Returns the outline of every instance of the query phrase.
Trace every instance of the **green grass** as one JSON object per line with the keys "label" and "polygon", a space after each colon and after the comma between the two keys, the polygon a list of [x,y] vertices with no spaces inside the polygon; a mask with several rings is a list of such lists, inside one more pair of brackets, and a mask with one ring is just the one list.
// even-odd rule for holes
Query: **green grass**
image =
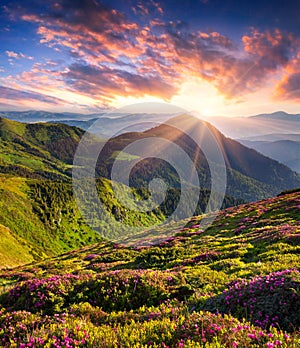
{"label": "green grass", "polygon": [[34,260],[27,245],[26,241],[16,237],[9,229],[1,225],[0,226],[0,233],[1,237],[0,250],[0,268],[15,267],[24,264],[33,262]]}
{"label": "green grass", "polygon": [[[11,231],[12,238],[22,239],[24,252],[31,257],[25,258],[20,252],[18,263],[25,263],[33,260],[39,260],[52,255],[101,240],[100,236],[96,233],[83,222],[74,202],[70,196],[71,186],[62,185],[63,183],[3,176],[0,176],[0,206],[1,212],[0,223]],[[18,254],[12,253],[12,249],[4,247],[1,238],[0,247],[2,244],[3,256],[7,261],[0,266],[5,267],[13,266],[18,258]]]}
{"label": "green grass", "polygon": [[[100,263],[109,269],[140,268],[148,268],[162,270],[181,268],[191,276],[195,273],[194,278],[199,277],[199,287],[220,290],[226,282],[239,277],[247,277],[255,275],[262,275],[271,272],[299,266],[300,255],[298,213],[297,207],[300,201],[300,194],[298,192],[256,203],[243,205],[221,211],[212,226],[205,231],[199,230],[197,226],[201,220],[201,216],[193,218],[188,227],[178,230],[175,223],[159,228],[160,234],[164,231],[168,239],[157,246],[121,248],[110,242],[104,242],[73,251],[34,265],[34,267],[46,267],[48,275],[61,274],[77,271],[86,271]],[[217,286],[205,276],[209,269],[211,274],[221,274]],[[86,261],[85,257],[90,254],[97,255],[96,259]],[[200,280],[204,277],[208,279],[204,283]]]}
{"label": "green grass", "polygon": [[0,118],[0,145],[1,157],[0,161],[1,171],[7,173],[16,174],[22,176],[36,178],[48,178],[58,177],[65,180],[70,174],[68,171],[69,166],[72,162],[73,156],[78,143],[84,131],[74,127],[52,124],[26,124]]}
{"label": "green grass", "polygon": [[[34,260],[40,260],[48,256],[53,256],[72,249],[92,244],[104,239],[113,240],[119,240],[132,235],[131,227],[137,227],[142,231],[150,226],[159,226],[169,212],[170,206],[163,206],[150,212],[140,212],[133,210],[134,206],[130,199],[129,193],[133,193],[136,199],[141,201],[147,197],[147,190],[132,190],[121,184],[115,185],[117,196],[113,190],[111,181],[104,179],[97,180],[97,187],[99,195],[107,214],[101,212],[88,218],[87,224],[80,212],[73,196],[72,182],[70,180],[58,181],[17,177],[1,174],[0,179],[0,224],[10,229],[13,235],[22,239],[26,244],[27,251]],[[203,196],[197,211],[201,212],[202,206],[208,198],[208,192],[203,191]],[[236,201],[226,198],[224,205],[232,205]],[[9,260],[10,250],[7,248],[5,258]],[[11,263],[7,262],[6,266],[15,266],[15,258]],[[120,203],[120,198],[129,204],[124,205]],[[181,192],[172,192],[173,198]],[[82,199],[88,199],[85,192]],[[98,207],[93,207],[95,211],[99,211]],[[107,215],[111,217],[107,222]],[[24,259],[20,257],[20,262]]]}

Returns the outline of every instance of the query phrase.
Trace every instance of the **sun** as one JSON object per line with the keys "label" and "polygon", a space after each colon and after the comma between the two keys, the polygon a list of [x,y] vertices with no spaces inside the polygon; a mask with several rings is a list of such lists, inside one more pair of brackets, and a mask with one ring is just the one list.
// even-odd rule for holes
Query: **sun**
{"label": "sun", "polygon": [[180,89],[177,94],[172,98],[171,102],[185,108],[190,111],[194,111],[203,116],[210,116],[215,113],[219,113],[223,108],[224,104],[224,98],[209,82],[201,80],[200,78],[194,78],[183,83]]}
{"label": "sun", "polygon": [[204,108],[201,112],[202,115],[205,116],[209,116],[213,114],[213,112],[211,108]]}

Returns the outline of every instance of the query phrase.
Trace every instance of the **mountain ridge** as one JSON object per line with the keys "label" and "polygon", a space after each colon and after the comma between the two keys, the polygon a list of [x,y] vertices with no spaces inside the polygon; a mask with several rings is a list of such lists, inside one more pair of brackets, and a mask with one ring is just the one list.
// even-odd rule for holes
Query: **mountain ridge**
{"label": "mountain ridge", "polygon": [[[252,200],[259,199],[264,197],[253,195],[259,186],[265,193],[269,191],[269,195],[274,195],[283,190],[288,189],[288,186],[296,187],[300,186],[299,176],[287,167],[274,160],[262,155],[256,151],[248,148],[234,140],[226,137],[212,125],[206,122],[187,116],[179,116],[169,120],[164,124],[152,128],[142,133],[128,133],[119,135],[117,138],[110,139],[107,144],[108,153],[119,151],[130,143],[148,137],[164,137],[184,149],[184,151],[190,155],[192,161],[196,161],[204,182],[203,186],[207,187],[209,178],[207,161],[201,149],[197,150],[196,144],[185,134],[179,130],[188,127],[193,131],[202,136],[202,144],[212,142],[209,133],[212,133],[221,150],[227,167],[228,180],[229,188],[228,195],[233,195],[238,186],[248,186],[240,183],[247,178],[253,180],[253,186],[257,188],[252,191]],[[155,171],[153,167],[147,171]],[[249,199],[241,196],[240,198]],[[132,153],[134,156],[138,153]],[[242,179],[241,175],[246,177]],[[266,185],[265,189],[262,185]]]}
{"label": "mountain ridge", "polygon": [[[1,141],[0,145],[5,156],[2,156],[1,171],[8,173],[18,171],[22,174],[35,177],[36,173],[42,178],[54,177],[58,179],[65,180],[70,177],[74,154],[80,140],[84,133],[82,129],[65,125],[37,123],[31,124],[19,123],[15,121],[6,121],[2,118],[0,122]],[[261,188],[265,192],[269,191],[270,195],[275,194],[282,190],[300,186],[300,177],[281,164],[243,146],[234,140],[226,137],[217,130],[214,126],[206,124],[204,128],[208,127],[218,141],[229,170],[228,175],[230,181],[239,181],[237,176],[242,175],[249,177],[251,182],[254,178],[253,187],[260,182],[264,185],[274,185],[273,190],[271,187]],[[122,146],[135,139],[141,139],[150,135],[154,136],[156,132],[173,141],[164,130],[165,124],[143,132],[122,134],[116,138],[109,139],[107,143],[111,146],[110,154],[118,150],[122,150]],[[190,154],[192,159],[195,154],[196,147],[187,139],[178,134],[177,142]],[[191,126],[201,133],[202,121],[192,118]],[[208,177],[208,168],[203,153],[198,166],[204,165],[202,172]],[[251,188],[252,192],[249,197],[238,196],[247,200],[252,194],[252,201],[264,196],[255,196],[255,190]],[[179,128],[184,129],[183,125],[187,122],[185,118],[177,118]],[[232,196],[234,192],[233,188],[227,195]],[[105,141],[95,137],[92,141]],[[202,141],[208,141],[205,133]],[[98,169],[100,176],[104,174]],[[186,143],[180,139],[186,139]],[[103,170],[107,173],[107,168]]]}

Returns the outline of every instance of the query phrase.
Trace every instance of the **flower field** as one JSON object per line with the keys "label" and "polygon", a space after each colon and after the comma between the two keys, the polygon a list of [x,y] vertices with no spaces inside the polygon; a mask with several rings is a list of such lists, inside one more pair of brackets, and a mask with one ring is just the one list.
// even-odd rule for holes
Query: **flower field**
{"label": "flower field", "polygon": [[194,217],[185,228],[178,228],[175,223],[161,229],[161,233],[173,231],[173,236],[157,245],[142,247],[126,247],[108,242],[93,245],[38,262],[11,269],[1,269],[0,274],[0,344],[4,347],[217,347],[300,347],[300,223],[299,218],[300,192],[293,192],[278,197],[221,211],[212,226],[205,230],[199,228],[200,217]]}

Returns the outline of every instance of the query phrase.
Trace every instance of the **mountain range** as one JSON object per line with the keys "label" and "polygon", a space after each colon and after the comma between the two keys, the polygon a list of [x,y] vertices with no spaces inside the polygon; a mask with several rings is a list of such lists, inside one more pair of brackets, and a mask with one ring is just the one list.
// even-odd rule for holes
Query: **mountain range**
{"label": "mountain range", "polygon": [[290,139],[271,141],[257,141],[240,139],[239,142],[250,148],[252,148],[263,154],[280,162],[297,172],[300,173],[300,141],[288,140]]}
{"label": "mountain range", "polygon": [[[142,133],[126,133],[119,136],[108,141],[107,148],[109,148],[108,157],[121,150],[130,143],[139,139],[150,137],[164,137],[184,149],[196,164],[204,187],[209,188],[210,182],[210,177],[209,170],[205,156],[201,149],[201,144],[199,149],[193,141],[185,134],[168,127],[174,125],[179,129],[183,129],[187,128],[192,129],[195,134],[201,134],[202,145],[210,143],[209,133],[213,135],[221,151],[226,164],[227,172],[227,195],[243,199],[247,201],[260,199],[265,197],[274,195],[283,190],[299,186],[299,175],[290,170],[289,168],[247,147],[232,139],[226,137],[213,126],[206,122],[184,115],[173,118],[164,124],[153,128]],[[158,171],[154,166],[148,168],[148,172],[154,173]],[[99,168],[101,175],[105,175],[105,171]],[[160,164],[155,166],[162,170]],[[137,176],[141,178],[142,174],[140,172]],[[131,155],[138,155],[132,151]],[[104,164],[106,170],[109,165]],[[213,155],[211,155],[212,160],[214,160]],[[103,158],[101,162],[106,162]]]}
{"label": "mountain range", "polygon": [[268,134],[278,133],[283,134],[299,134],[300,130],[300,114],[290,114],[280,111],[269,114],[262,114],[246,117],[210,117],[208,121],[218,128],[225,135],[235,139],[241,139]]}
{"label": "mountain range", "polygon": [[[114,227],[103,219],[92,221],[87,225],[82,218],[73,196],[71,178],[73,158],[78,144],[84,133],[82,129],[62,124],[40,123],[22,123],[0,118],[1,180],[0,179],[1,228],[5,238],[1,249],[3,264],[12,265],[20,264],[26,260],[35,260],[101,240],[101,235],[112,239],[123,233],[117,223]],[[92,148],[98,142],[105,142],[104,153],[96,168],[98,192],[107,210],[118,220],[126,221],[128,225],[152,226],[160,223],[170,214],[179,201],[181,191],[179,178],[166,163],[147,160],[132,169],[131,190],[139,201],[150,197],[147,183],[154,177],[168,178],[170,186],[167,192],[166,200],[153,212],[148,213],[129,211],[115,197],[110,176],[110,171],[117,154],[127,145],[139,139],[162,137],[181,147],[195,163],[201,187],[199,200],[195,214],[200,214],[205,210],[210,191],[211,180],[209,167],[204,154],[194,141],[179,130],[187,126],[195,132],[202,134],[203,144],[209,140],[207,132],[213,133],[225,159],[227,176],[227,189],[222,208],[275,195],[284,190],[300,186],[300,176],[293,172],[289,168],[246,147],[234,140],[227,138],[211,125],[202,121],[184,115],[173,118],[171,123],[157,126],[146,131],[125,133],[107,140],[93,136]],[[139,157],[133,152],[123,153],[122,163],[130,163]],[[120,194],[125,197],[128,188],[120,183],[114,183]],[[191,199],[195,194],[192,185],[184,194]],[[8,254],[12,253],[11,262],[7,261]],[[177,126],[177,133],[170,126]]]}
{"label": "mountain range", "polygon": [[107,112],[92,114],[55,113],[43,111],[26,111],[22,112],[14,111],[0,112],[0,117],[20,122],[29,123],[43,122],[56,123],[60,123],[78,127],[82,129],[86,130],[95,124],[95,128],[93,131],[104,137],[111,137],[115,135],[117,129],[121,129],[123,133],[127,131],[126,128],[130,125],[131,131],[143,131],[165,121],[174,116],[174,113],[166,113],[168,112],[160,113],[134,113],[122,111],[113,111],[107,110]]}
{"label": "mountain range", "polygon": [[[284,164],[299,173],[300,169],[299,144],[300,118],[300,114],[289,114],[283,111],[279,111],[269,114],[261,114],[248,117],[234,117],[233,119],[228,117],[210,117],[206,119],[215,126],[225,135],[237,140],[248,147],[256,150],[266,156],[276,160]],[[160,113],[156,111],[155,113],[136,113],[120,111],[102,110],[102,112],[95,114],[54,113],[43,111],[26,111],[22,112],[10,111],[0,113],[0,117],[2,117],[22,122],[28,122],[32,123],[39,122],[61,123],[78,127],[85,130],[89,130],[104,138],[114,137],[117,129],[119,134],[127,132],[130,125],[130,131],[142,132],[166,121],[174,116],[171,112]]]}
{"label": "mountain range", "polygon": [[[1,159],[1,171],[7,173],[19,173],[22,177],[41,178],[48,178],[64,180],[70,178],[74,154],[84,132],[81,128],[58,124],[31,123],[27,124],[1,118],[0,123],[1,148],[3,155]],[[285,166],[250,149],[231,139],[227,138],[214,127],[206,122],[184,115],[173,118],[175,126],[182,130],[187,124],[195,132],[199,134],[203,133],[202,138],[203,144],[209,141],[207,134],[203,130],[205,129],[213,134],[221,150],[226,163],[228,180],[228,195],[247,200],[254,200],[273,195],[283,190],[300,186],[300,180],[298,175]],[[132,132],[122,134],[107,141],[102,138],[94,137],[93,141],[107,143],[105,148],[110,150],[107,153],[107,159],[98,164],[96,170],[100,176],[105,176],[109,179],[109,170],[112,160],[108,157],[115,156],[116,152],[120,151],[128,144],[138,139],[161,136],[181,146],[196,163],[203,187],[209,188],[209,169],[203,152],[198,149],[192,141],[178,130],[177,134],[172,134],[167,124],[163,124],[143,132]],[[127,161],[133,161],[130,157]],[[195,159],[196,153],[199,158]]]}
{"label": "mountain range", "polygon": [[209,121],[228,136],[234,138],[248,147],[256,150],[261,153],[286,165],[296,172],[300,173],[300,153],[299,149],[300,135],[300,114],[290,114],[281,111],[268,114],[262,114],[249,117],[235,117],[234,119],[223,117],[211,117]]}
{"label": "mountain range", "polygon": [[[0,112],[0,117],[26,123],[43,122],[57,122],[79,127],[86,130],[96,121],[99,121],[97,127],[102,128],[104,135],[110,137],[114,135],[116,127],[120,128],[124,127],[124,132],[127,125],[137,121],[142,124],[148,122],[157,122],[161,123],[175,116],[175,113],[165,112],[159,113],[158,111],[149,113],[143,112],[136,113],[119,110],[102,110],[98,113],[87,114],[73,113],[68,112],[62,113],[57,113],[42,111],[29,110],[27,111],[4,111]],[[281,111],[256,115],[246,117],[242,116],[230,117],[215,116],[205,117],[206,120],[217,127],[225,135],[235,139],[249,138],[256,136],[279,133],[284,134],[299,134],[300,128],[300,114],[291,114]],[[140,128],[135,131],[147,130],[144,125],[144,130],[140,124]]]}
{"label": "mountain range", "polygon": [[[21,123],[0,117],[0,236],[0,343],[7,347],[11,345],[34,347],[54,346],[138,347],[142,346],[201,347],[208,345],[212,347],[300,346],[300,309],[299,236],[300,176],[284,165],[224,135],[211,124],[185,115],[181,115],[148,129],[125,133],[106,139],[99,127],[93,135],[77,127],[56,123]],[[90,142],[85,143],[82,170],[101,144],[102,150],[95,167],[95,184],[102,204],[116,222],[107,221],[105,215],[85,221],[74,198],[72,183],[73,158],[80,142],[87,134]],[[182,149],[195,166],[201,187],[195,213],[184,220],[176,219],[163,224],[183,195],[186,202],[194,199],[195,186],[184,177],[185,182],[180,181],[180,173],[170,165],[173,159],[183,164],[183,171],[190,172],[176,146]],[[211,134],[217,144],[226,165],[227,187],[221,210],[215,215],[213,203],[207,214],[203,213],[211,195],[221,193],[212,191],[210,167],[222,170],[221,162],[213,149]],[[140,202],[150,198],[149,182],[154,178],[166,179],[168,183],[165,200],[152,211],[138,212],[123,203],[128,201],[128,191]],[[119,170],[128,165],[132,168],[129,185],[111,180],[114,162],[120,162]],[[137,242],[133,245],[127,246],[119,242],[119,236],[123,234],[122,225],[141,227],[140,232],[131,237]],[[161,159],[142,158],[141,153],[148,151],[171,159],[169,164]],[[255,139],[251,141],[264,143],[285,141],[277,133],[265,140]],[[206,217],[215,217],[210,225],[205,224]],[[158,139],[166,139],[165,146],[160,148]],[[129,147],[133,143],[137,143],[138,147]],[[292,134],[292,142],[298,141]]]}

